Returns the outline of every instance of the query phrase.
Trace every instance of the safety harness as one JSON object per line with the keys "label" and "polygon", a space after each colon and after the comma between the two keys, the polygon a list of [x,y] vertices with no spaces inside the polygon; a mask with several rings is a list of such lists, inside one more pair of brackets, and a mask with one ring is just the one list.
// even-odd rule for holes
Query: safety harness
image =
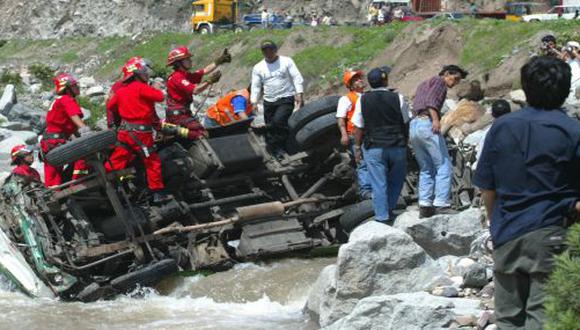
{"label": "safety harness", "polygon": [[[138,145],[141,150],[140,154],[145,158],[147,158],[156,150],[155,147],[150,148],[145,145],[140,139],[135,136],[134,132],[152,132],[153,128],[151,125],[139,124],[135,124],[129,123],[125,121],[122,121],[119,127],[119,129],[127,132],[134,142]],[[128,145],[122,142],[117,141],[116,145],[121,147],[131,152],[135,151]]]}

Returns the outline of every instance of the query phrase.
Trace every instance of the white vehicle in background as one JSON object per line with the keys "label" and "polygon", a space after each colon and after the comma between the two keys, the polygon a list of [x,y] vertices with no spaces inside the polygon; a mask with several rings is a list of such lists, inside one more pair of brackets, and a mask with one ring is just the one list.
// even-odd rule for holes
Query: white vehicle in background
{"label": "white vehicle in background", "polygon": [[521,19],[525,22],[536,22],[552,20],[563,19],[569,20],[576,19],[580,18],[580,2],[579,4],[567,5],[561,5],[552,7],[547,13],[543,14],[524,15]]}

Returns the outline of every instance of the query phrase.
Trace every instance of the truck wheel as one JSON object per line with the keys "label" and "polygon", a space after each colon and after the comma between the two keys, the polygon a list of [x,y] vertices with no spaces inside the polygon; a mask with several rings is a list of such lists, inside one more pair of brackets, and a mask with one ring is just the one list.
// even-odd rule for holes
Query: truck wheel
{"label": "truck wheel", "polygon": [[108,148],[117,142],[116,132],[108,129],[107,131],[95,132],[66,143],[50,151],[45,157],[45,161],[54,166],[60,166],[71,163]]}
{"label": "truck wheel", "polygon": [[314,101],[307,104],[301,109],[293,113],[291,117],[289,118],[288,123],[290,129],[297,132],[300,129],[313,120],[319,117],[329,113],[335,113],[338,103],[340,96],[335,95],[331,96],[326,96]]}
{"label": "truck wheel", "polygon": [[350,232],[365,220],[371,218],[374,214],[374,210],[372,200],[365,200],[347,208],[344,213],[339,219],[341,225],[345,231]]}
{"label": "truck wheel", "polygon": [[140,269],[118,277],[111,281],[111,286],[116,290],[122,293],[129,292],[138,286],[143,287],[150,287],[155,285],[165,278],[176,273],[178,269],[176,262],[172,259],[166,259]]}
{"label": "truck wheel", "polygon": [[296,132],[295,139],[301,149],[309,149],[316,146],[315,148],[339,146],[340,134],[336,122],[335,113],[328,113],[311,121],[299,130]]}
{"label": "truck wheel", "polygon": [[211,34],[211,31],[209,27],[208,26],[204,26],[199,29],[199,33],[203,35]]}

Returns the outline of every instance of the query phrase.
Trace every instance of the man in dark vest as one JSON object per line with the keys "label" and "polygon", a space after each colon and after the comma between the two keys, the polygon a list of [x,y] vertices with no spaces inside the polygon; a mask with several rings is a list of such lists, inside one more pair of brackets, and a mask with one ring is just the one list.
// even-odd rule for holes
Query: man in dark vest
{"label": "man in dark vest", "polygon": [[384,223],[394,220],[392,214],[403,186],[406,174],[406,162],[408,133],[409,111],[408,106],[402,95],[388,89],[388,74],[391,68],[384,67],[371,70],[367,75],[368,81],[372,90],[362,95],[357,102],[353,116],[351,120],[355,127],[355,156],[358,162],[364,157],[368,169],[373,195],[373,203],[375,214],[375,220]]}

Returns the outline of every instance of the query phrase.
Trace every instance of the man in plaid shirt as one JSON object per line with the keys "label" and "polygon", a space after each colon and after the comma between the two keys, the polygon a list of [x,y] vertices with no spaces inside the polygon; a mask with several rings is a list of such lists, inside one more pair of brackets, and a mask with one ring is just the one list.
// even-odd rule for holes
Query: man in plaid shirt
{"label": "man in plaid shirt", "polygon": [[420,168],[419,187],[419,195],[420,217],[425,218],[436,214],[449,214],[454,212],[450,207],[450,202],[452,171],[452,166],[444,138],[441,134],[440,112],[447,95],[447,89],[453,87],[466,77],[468,73],[456,65],[448,65],[443,67],[439,75],[422,82],[417,89],[413,105],[413,111],[414,117],[410,125],[410,141]]}

